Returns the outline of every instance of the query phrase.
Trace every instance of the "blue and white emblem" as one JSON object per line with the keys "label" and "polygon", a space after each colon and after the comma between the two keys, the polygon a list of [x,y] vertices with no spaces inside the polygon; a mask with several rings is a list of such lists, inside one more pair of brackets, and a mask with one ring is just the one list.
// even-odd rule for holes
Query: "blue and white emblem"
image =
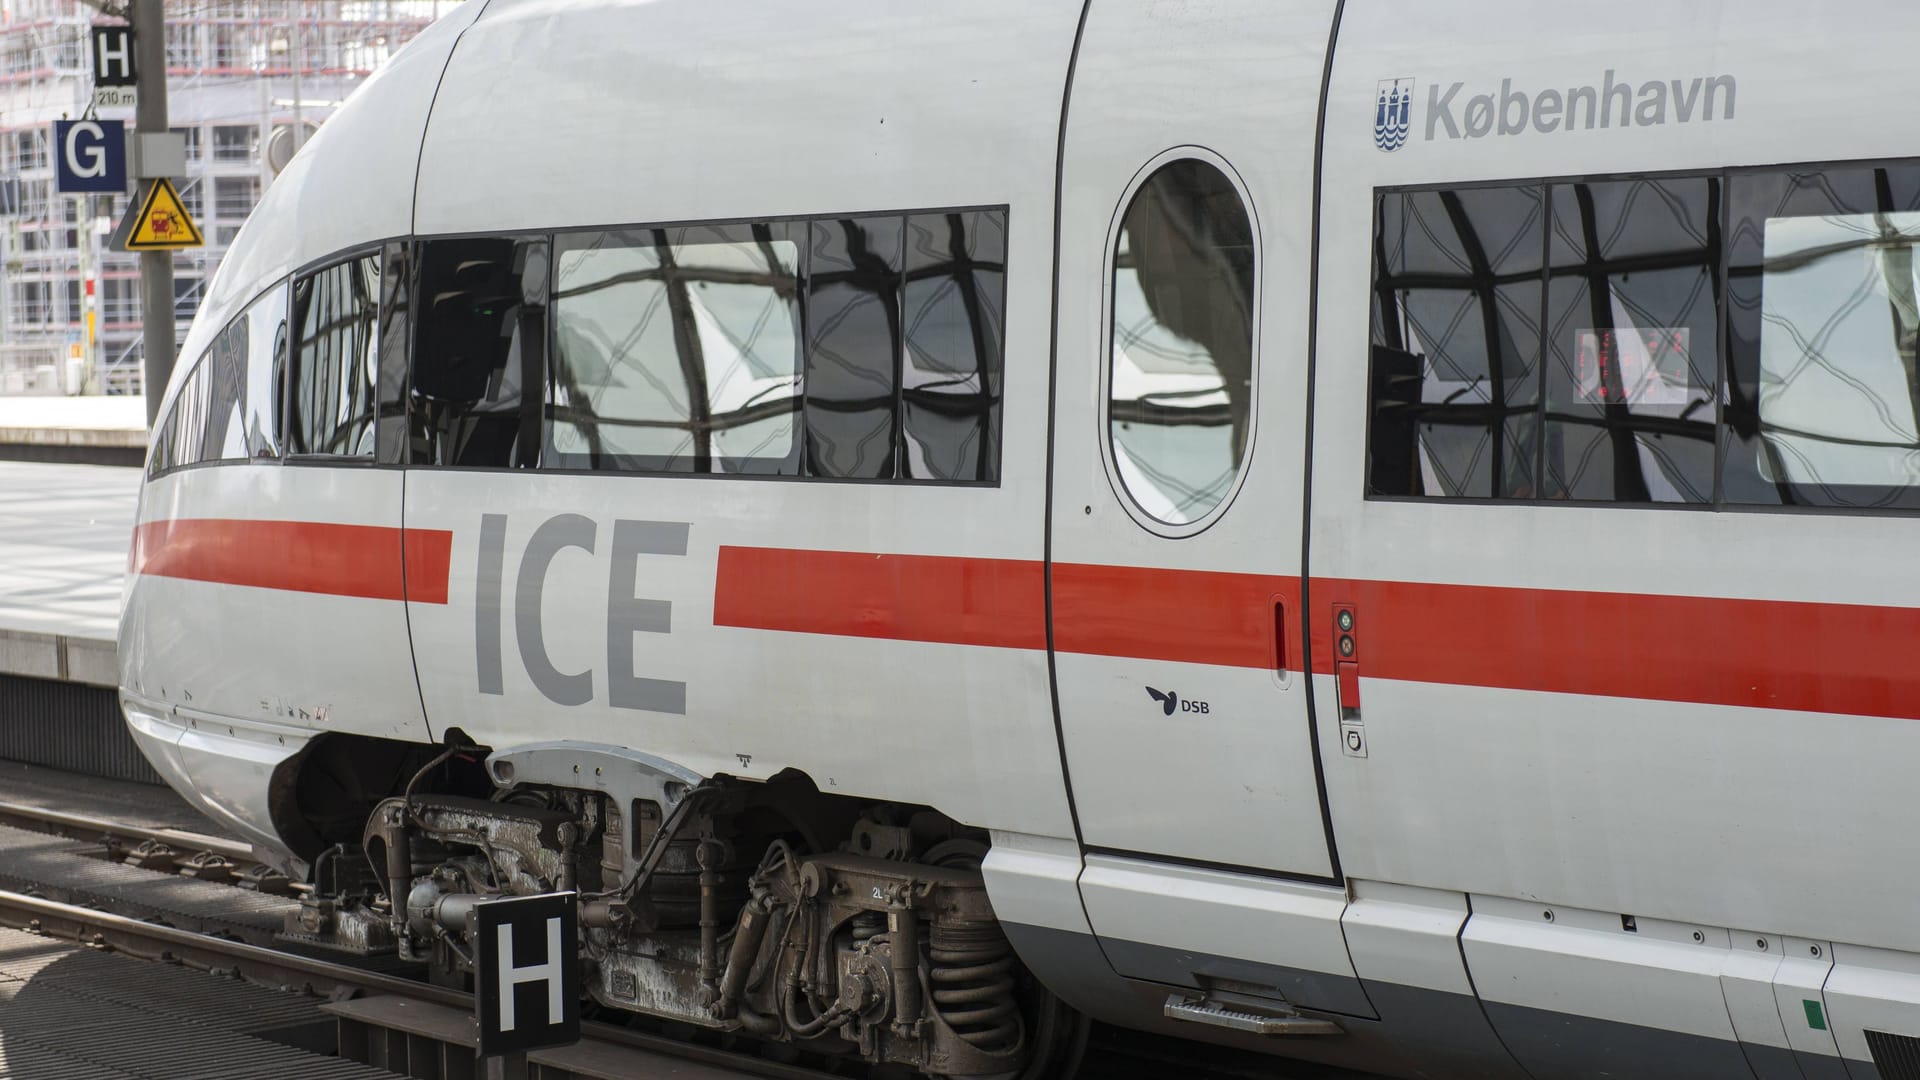
{"label": "blue and white emblem", "polygon": [[1415,81],[1411,78],[1379,80],[1374,136],[1375,145],[1382,151],[1389,152],[1397,150],[1407,141],[1411,125],[1411,108]]}

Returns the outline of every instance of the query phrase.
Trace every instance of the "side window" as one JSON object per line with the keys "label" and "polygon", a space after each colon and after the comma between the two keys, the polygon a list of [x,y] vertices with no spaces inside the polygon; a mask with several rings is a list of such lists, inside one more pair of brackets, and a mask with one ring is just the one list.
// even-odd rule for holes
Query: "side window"
{"label": "side window", "polygon": [[1551,185],[1548,191],[1550,214],[1544,413],[1540,498],[1593,501],[1707,503],[1713,498],[1715,395],[1718,367],[1719,310],[1717,300],[1721,182],[1718,178],[1676,178]]}
{"label": "side window", "polygon": [[276,284],[222,329],[196,363],[170,409],[157,427],[148,473],[149,478],[177,467],[208,461],[230,461],[275,457],[278,452],[279,406],[277,363],[285,344],[285,281]]}
{"label": "side window", "polygon": [[1108,424],[1112,459],[1120,480],[1136,507],[1157,521],[1178,527],[1201,521],[1223,502],[1239,476],[1251,428],[1254,348],[1255,254],[1252,221],[1237,188],[1219,168],[1198,159],[1179,159],[1156,169],[1135,193],[1122,218],[1113,258],[1111,336],[1108,378]]}
{"label": "side window", "polygon": [[1375,267],[1371,387],[1369,492],[1393,496],[1528,497],[1534,488],[1540,384],[1539,361],[1545,199],[1539,186],[1531,186],[1385,194],[1379,198],[1373,242]]}
{"label": "side window", "polygon": [[1819,506],[1920,508],[1920,259],[1920,165],[1802,169],[1732,176],[1728,381],[1723,439],[1723,486],[1728,502]]}
{"label": "side window", "polygon": [[244,314],[245,326],[243,336],[246,371],[246,386],[242,406],[245,430],[246,456],[258,459],[277,457],[282,449],[282,421],[279,389],[285,372],[289,331],[287,315],[288,295],[287,285],[283,281],[254,302]]}
{"label": "side window", "polygon": [[811,224],[807,311],[806,456],[809,476],[882,479],[895,476],[897,403],[903,335],[901,302],[903,221],[898,215],[816,221]]}
{"label": "side window", "polygon": [[204,354],[185,378],[165,417],[157,427],[148,468],[148,478],[201,461],[207,439],[207,408],[210,389],[208,354]]}
{"label": "side window", "polygon": [[289,364],[285,451],[290,455],[322,455],[371,458],[374,452],[375,416],[376,325],[380,290],[381,259],[374,253],[349,259],[296,280],[293,289],[293,324],[295,330]]}
{"label": "side window", "polygon": [[206,428],[200,453],[201,460],[245,459],[247,455],[245,424],[248,320],[242,313],[215,338],[201,365],[208,369],[209,398]]}
{"label": "side window", "polygon": [[988,482],[998,481],[1003,366],[1006,218],[1001,212],[977,212],[915,215],[907,219],[904,310],[903,433],[901,476],[918,479]]}
{"label": "side window", "polygon": [[378,330],[376,455],[379,462],[391,464],[404,463],[407,444],[407,393],[411,316],[411,243],[394,242],[386,245],[382,253],[380,316]]}
{"label": "side window", "polygon": [[[780,222],[562,233],[554,240],[553,359],[546,391],[543,464],[547,468],[779,475],[900,481],[993,483],[999,481],[1007,222],[1005,210],[970,210]],[[422,321],[434,302],[422,270]]]}
{"label": "side window", "polygon": [[432,240],[421,244],[409,410],[411,463],[420,465],[532,468],[539,456],[545,363],[548,244],[544,238],[487,237]]}
{"label": "side window", "polygon": [[801,354],[799,279],[803,226],[761,225],[564,233],[555,242],[554,353],[545,424],[548,467],[710,473],[796,473],[799,465],[797,431]]}

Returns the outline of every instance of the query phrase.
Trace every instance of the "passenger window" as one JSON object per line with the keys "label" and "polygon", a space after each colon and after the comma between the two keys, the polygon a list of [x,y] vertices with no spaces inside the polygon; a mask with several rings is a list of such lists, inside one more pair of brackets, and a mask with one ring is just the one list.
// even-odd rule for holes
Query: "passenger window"
{"label": "passenger window", "polygon": [[1386,194],[1379,199],[1374,240],[1375,278],[1368,491],[1380,495],[1456,497],[1528,497],[1532,494],[1538,430],[1543,195],[1538,186]]}
{"label": "passenger window", "polygon": [[1237,189],[1216,166],[1186,158],[1161,167],[1146,180],[1125,210],[1114,256],[1108,416],[1113,461],[1125,488],[1139,509],[1161,522],[1180,526],[1201,520],[1225,499],[1240,472],[1251,430],[1255,254],[1251,221]]}
{"label": "passenger window", "polygon": [[204,460],[243,459],[247,457],[245,408],[246,404],[248,351],[248,321],[244,313],[231,322],[215,339],[201,364],[209,370],[210,403],[208,409],[208,425],[205,431],[200,456]]}
{"label": "passenger window", "polygon": [[380,257],[371,254],[352,258],[296,280],[293,290],[294,325],[297,329],[290,360],[286,431],[287,455],[321,455],[371,458],[374,452],[376,324],[379,295]]}
{"label": "passenger window", "polygon": [[1920,166],[1815,169],[1735,176],[1731,181],[1730,338],[1723,485],[1729,502],[1847,507],[1920,507],[1920,288],[1914,251],[1920,244]]}
{"label": "passenger window", "polygon": [[907,219],[904,307],[903,435],[902,477],[955,481],[995,482],[998,478],[1003,363],[1006,218],[1001,212],[975,212],[916,215]]}
{"label": "passenger window", "polygon": [[545,238],[484,237],[433,240],[422,244],[410,396],[411,462],[424,465],[533,468],[539,456],[545,363],[545,315],[549,250]]}
{"label": "passenger window", "polygon": [[805,225],[760,224],[564,234],[555,239],[554,358],[547,398],[547,466],[561,468],[718,473],[797,473],[801,348],[799,274]]}
{"label": "passenger window", "polygon": [[1721,184],[1716,177],[1558,185],[1552,187],[1542,496],[1549,499],[1705,503],[1713,498],[1715,395],[1718,366],[1718,309],[1716,300]]}
{"label": "passenger window", "polygon": [[244,349],[247,375],[242,410],[245,432],[246,456],[257,459],[278,457],[282,442],[281,400],[277,392],[285,367],[288,341],[287,288],[283,280],[254,302],[245,313]]}
{"label": "passenger window", "polygon": [[202,461],[207,440],[207,419],[210,384],[208,355],[204,354],[183,382],[156,437],[149,474],[153,476]]}
{"label": "passenger window", "polygon": [[807,307],[808,349],[806,396],[807,464],[810,475],[843,478],[891,478],[895,475],[896,423],[903,333],[901,307],[903,220],[895,216],[816,221],[812,224]]}
{"label": "passenger window", "polygon": [[386,245],[382,253],[380,314],[378,331],[376,456],[378,461],[389,464],[404,463],[407,446],[407,388],[411,317],[410,243],[394,242]]}

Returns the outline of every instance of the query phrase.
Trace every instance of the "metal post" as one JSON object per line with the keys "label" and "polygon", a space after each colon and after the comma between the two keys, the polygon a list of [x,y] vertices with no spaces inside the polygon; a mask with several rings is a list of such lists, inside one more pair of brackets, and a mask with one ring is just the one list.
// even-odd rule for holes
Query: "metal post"
{"label": "metal post", "polygon": [[[79,259],[80,291],[80,312],[71,313],[81,325],[84,344],[83,392],[97,392],[95,331],[98,315],[88,316],[97,311],[92,284],[96,237],[93,228],[92,197],[84,194],[73,197],[78,220],[77,235],[77,251]],[[64,357],[62,372],[64,377]]]}
{"label": "metal post", "polygon": [[[144,390],[149,428],[157,422],[159,405],[175,361],[173,258],[171,251],[141,252],[141,280],[144,362]],[[137,80],[136,131],[143,133],[168,132],[167,65],[163,0],[128,0],[128,19],[133,31]]]}

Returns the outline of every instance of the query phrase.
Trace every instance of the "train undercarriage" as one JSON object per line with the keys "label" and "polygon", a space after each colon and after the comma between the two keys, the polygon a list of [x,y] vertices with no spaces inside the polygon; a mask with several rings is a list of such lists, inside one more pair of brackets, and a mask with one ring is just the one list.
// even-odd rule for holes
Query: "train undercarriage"
{"label": "train undercarriage", "polygon": [[[441,982],[464,982],[472,976],[475,905],[506,897],[569,892],[577,896],[583,989],[602,1015],[634,1014],[937,1077],[1014,1078],[1056,1075],[1084,1040],[1085,1022],[1026,974],[994,916],[980,870],[987,838],[931,810],[823,794],[804,776],[788,772],[763,783],[700,776],[642,752],[576,743],[548,743],[498,753],[454,743],[420,763],[434,749],[348,738],[296,763],[275,813],[312,848],[311,891],[283,936],[311,944],[419,961]],[[364,816],[355,836],[338,808],[342,791],[354,791]],[[332,795],[326,820],[311,813]]]}

